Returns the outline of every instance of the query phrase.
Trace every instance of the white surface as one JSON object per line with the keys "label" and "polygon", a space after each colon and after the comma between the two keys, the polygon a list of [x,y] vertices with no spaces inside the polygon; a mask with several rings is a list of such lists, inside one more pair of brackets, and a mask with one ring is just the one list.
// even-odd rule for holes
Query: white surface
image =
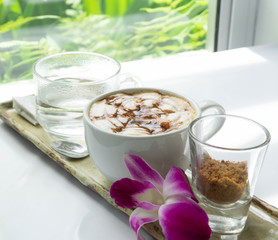
{"label": "white surface", "polygon": [[[0,129],[0,239],[10,240],[55,239],[63,240],[108,239],[137,239],[128,225],[128,217],[112,207],[96,194],[85,187],[12,129],[2,123]],[[123,71],[133,72],[142,78],[145,86],[165,88],[172,91],[182,92],[198,101],[205,99],[210,99],[218,102],[226,108],[227,113],[240,115],[254,119],[267,127],[271,133],[272,138],[258,182],[255,193],[259,197],[278,208],[278,190],[276,186],[278,178],[277,172],[278,166],[278,109],[278,45],[231,50],[217,53],[184,54],[159,60],[138,61],[124,64]],[[18,83],[20,88],[15,89],[10,86],[14,84],[0,85],[0,100],[14,96],[23,95],[25,91],[29,94],[31,83]]]}
{"label": "white surface", "polygon": [[128,218],[118,210],[111,206],[99,196],[91,190],[85,187],[69,174],[37,149],[30,143],[24,139],[8,126],[1,124],[0,131],[0,147],[1,145],[0,173],[0,239],[7,240],[15,240],[22,239],[30,240],[37,239],[44,240],[55,239],[64,240],[107,239],[124,239],[129,240],[134,238],[134,234],[130,229],[128,225]]}

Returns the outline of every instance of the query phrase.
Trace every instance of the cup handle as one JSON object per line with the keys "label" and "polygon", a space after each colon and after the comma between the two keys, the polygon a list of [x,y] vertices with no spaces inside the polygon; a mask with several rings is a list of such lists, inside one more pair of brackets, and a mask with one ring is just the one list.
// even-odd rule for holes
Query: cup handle
{"label": "cup handle", "polygon": [[[213,101],[209,100],[204,100],[199,102],[198,102],[201,112],[201,116],[202,116],[210,114],[225,114],[225,109],[219,104]],[[208,124],[210,125],[206,127],[211,130],[204,136],[202,140],[207,140],[213,136],[220,130],[223,125],[225,120],[221,121],[222,120],[215,122],[212,124]],[[190,180],[190,182],[192,177],[191,168],[191,163],[190,163],[188,168],[186,171],[186,173]],[[187,143],[187,154],[186,154],[189,160],[191,158],[190,153],[189,146]]]}
{"label": "cup handle", "polygon": [[131,73],[123,73],[119,75],[119,81],[120,89],[126,88],[139,87],[142,85],[141,81],[138,76],[135,75]]}
{"label": "cup handle", "polygon": [[213,101],[209,100],[204,100],[200,102],[199,101],[199,105],[201,110],[201,115],[206,115],[202,113],[204,113],[209,110],[212,110],[213,112],[213,114],[225,114],[225,109],[219,104]]}
{"label": "cup handle", "polygon": [[[209,100],[204,100],[199,103],[199,105],[201,110],[201,114],[202,116],[207,115],[206,112],[209,112],[209,114],[225,114],[225,109],[219,104],[213,101]],[[207,133],[203,138],[202,140],[204,141],[209,139],[213,136],[220,130],[223,125],[225,120],[220,120],[215,122],[208,124],[210,125],[206,128],[211,130],[207,132]]]}

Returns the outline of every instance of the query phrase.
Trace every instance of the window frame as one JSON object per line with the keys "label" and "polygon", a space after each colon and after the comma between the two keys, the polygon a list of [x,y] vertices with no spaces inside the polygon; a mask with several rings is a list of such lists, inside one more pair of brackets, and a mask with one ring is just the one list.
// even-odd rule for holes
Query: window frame
{"label": "window frame", "polygon": [[259,0],[210,0],[209,7],[208,31],[207,40],[207,49],[211,51],[220,51],[249,46],[253,46],[255,41],[255,32]]}

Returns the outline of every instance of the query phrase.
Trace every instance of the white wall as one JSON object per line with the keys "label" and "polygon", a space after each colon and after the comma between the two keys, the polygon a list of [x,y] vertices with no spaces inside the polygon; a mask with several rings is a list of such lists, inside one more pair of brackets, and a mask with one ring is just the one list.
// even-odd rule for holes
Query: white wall
{"label": "white wall", "polygon": [[266,44],[271,43],[278,43],[278,0],[259,0],[258,4],[258,8],[256,24],[255,32],[254,45]]}

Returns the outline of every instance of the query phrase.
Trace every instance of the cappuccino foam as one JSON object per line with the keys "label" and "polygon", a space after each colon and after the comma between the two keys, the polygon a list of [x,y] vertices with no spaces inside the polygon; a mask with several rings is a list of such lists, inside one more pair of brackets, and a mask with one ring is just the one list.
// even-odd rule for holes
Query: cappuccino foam
{"label": "cappuccino foam", "polygon": [[106,131],[124,135],[131,135],[135,136],[148,135],[153,135],[171,132],[188,126],[192,120],[196,117],[196,111],[187,100],[179,97],[154,91],[144,91],[140,92],[136,92],[132,94],[122,93],[111,95],[93,103],[89,112],[89,117],[93,124],[99,128]]}

